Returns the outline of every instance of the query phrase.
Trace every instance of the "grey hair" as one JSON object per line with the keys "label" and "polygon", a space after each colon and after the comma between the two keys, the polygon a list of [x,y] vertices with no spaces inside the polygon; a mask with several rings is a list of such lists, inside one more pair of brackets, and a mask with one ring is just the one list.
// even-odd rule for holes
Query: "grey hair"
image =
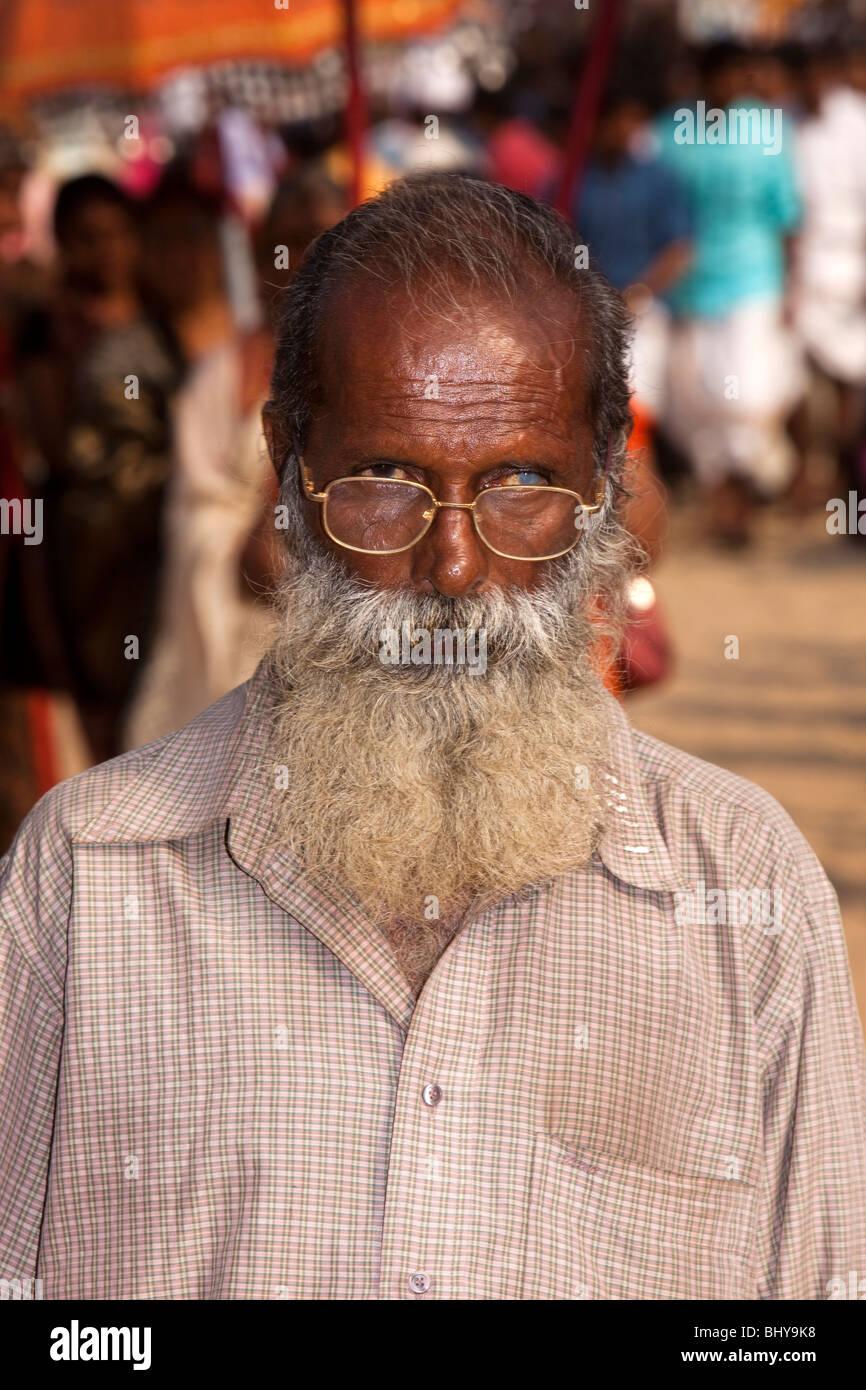
{"label": "grey hair", "polygon": [[[570,295],[585,324],[589,415],[593,425],[593,458],[596,477],[604,470],[610,440],[609,477],[617,500],[622,492],[622,471],[631,419],[626,360],[629,318],[623,299],[596,269],[577,267],[575,235],[565,220],[548,205],[495,183],[454,172],[420,172],[398,179],[313,241],[278,307],[276,351],[268,406],[280,454],[289,454],[293,435],[304,445],[317,385],[317,348],[331,293],[361,275],[381,280],[383,291],[403,287],[412,298],[423,285],[426,303],[444,313],[449,301],[456,306],[454,283],[514,299],[515,295],[529,293],[537,302],[540,277]],[[296,466],[286,469],[283,485],[296,483]]]}

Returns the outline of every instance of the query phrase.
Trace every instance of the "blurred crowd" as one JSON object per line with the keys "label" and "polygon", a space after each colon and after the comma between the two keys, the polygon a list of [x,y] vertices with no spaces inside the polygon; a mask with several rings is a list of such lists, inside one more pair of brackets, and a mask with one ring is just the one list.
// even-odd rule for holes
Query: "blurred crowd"
{"label": "blurred crowd", "polygon": [[[53,190],[50,260],[32,258],[24,228],[28,163],[13,143],[0,148],[0,494],[5,506],[0,555],[0,850],[36,797],[62,776],[174,730],[252,672],[268,633],[267,595],[280,563],[273,521],[277,487],[260,431],[278,301],[308,243],[348,211],[349,159],[335,118],[243,139],[251,125],[226,113],[157,171],[146,192],[99,172],[79,174]],[[771,504],[801,513],[866,489],[866,52],[851,45],[747,49],[723,42],[651,63],[640,46],[624,47],[615,58],[568,208],[577,247],[623,292],[634,318],[630,525],[652,558],[662,543],[665,499],[691,492],[708,544],[747,546],[757,512]],[[413,168],[434,166],[475,173],[552,201],[560,197],[575,69],[559,56],[527,52],[503,87],[477,95],[463,114],[439,117],[405,99],[399,111],[372,107],[363,193]],[[750,139],[719,138],[719,115],[741,108],[774,118],[752,124]],[[624,689],[664,666],[665,634],[659,629],[655,652],[621,674]],[[232,168],[247,159],[259,179],[257,199],[240,199]]]}

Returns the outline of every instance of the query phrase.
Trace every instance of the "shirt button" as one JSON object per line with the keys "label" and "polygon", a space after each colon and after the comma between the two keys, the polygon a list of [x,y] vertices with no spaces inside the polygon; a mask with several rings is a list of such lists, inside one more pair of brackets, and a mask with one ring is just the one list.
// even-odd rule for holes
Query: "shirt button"
{"label": "shirt button", "polygon": [[441,1099],[443,1094],[441,1087],[437,1084],[427,1084],[422,1091],[422,1097],[425,1104],[432,1107],[437,1105]]}
{"label": "shirt button", "polygon": [[414,1272],[408,1280],[410,1289],[414,1293],[421,1294],[426,1292],[430,1287],[431,1282],[429,1276],[423,1272]]}

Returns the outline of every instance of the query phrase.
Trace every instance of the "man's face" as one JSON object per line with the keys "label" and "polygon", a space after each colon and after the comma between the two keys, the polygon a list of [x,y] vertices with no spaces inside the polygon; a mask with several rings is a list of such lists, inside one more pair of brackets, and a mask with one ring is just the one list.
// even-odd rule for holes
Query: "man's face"
{"label": "man's face", "polygon": [[[305,195],[303,199],[287,207],[264,225],[256,249],[257,266],[261,292],[267,300],[273,300],[274,296],[287,287],[297,270],[310,243],[341,219],[346,210],[337,192],[325,188],[317,192]],[[284,269],[275,264],[275,248],[286,247],[288,265]]]}
{"label": "man's face", "polygon": [[179,201],[152,212],[146,229],[144,264],[145,279],[160,306],[169,316],[189,310],[208,296],[220,292],[222,280],[221,257],[218,238],[206,217],[197,206]]}
{"label": "man's face", "polygon": [[708,101],[712,106],[724,109],[734,104],[744,96],[750,95],[750,70],[745,60],[737,58],[726,63],[712,72],[706,80]]}
{"label": "man's face", "polygon": [[79,208],[65,231],[60,248],[65,277],[69,282],[84,289],[104,292],[130,289],[134,286],[140,257],[140,245],[135,227],[127,211],[109,202],[96,199]]}
{"label": "man's face", "polygon": [[[592,429],[586,417],[586,373],[584,348],[567,316],[549,293],[539,292],[533,303],[506,303],[479,295],[458,298],[449,321],[415,308],[403,294],[386,300],[366,288],[345,289],[333,303],[320,353],[321,395],[308,434],[303,456],[318,491],[335,478],[358,475],[412,480],[426,484],[441,502],[471,502],[481,489],[499,484],[547,484],[571,489],[592,502]],[[467,511],[441,510],[428,534],[410,550],[390,555],[355,553],[337,546],[323,533],[319,505],[305,500],[309,525],[355,576],[378,587],[456,598],[512,586],[532,590],[544,580],[550,564],[500,558],[481,543]]]}
{"label": "man's face", "polygon": [[596,147],[600,156],[608,158],[619,158],[627,153],[636,134],[645,120],[645,112],[638,101],[623,101],[599,120],[596,136]]}

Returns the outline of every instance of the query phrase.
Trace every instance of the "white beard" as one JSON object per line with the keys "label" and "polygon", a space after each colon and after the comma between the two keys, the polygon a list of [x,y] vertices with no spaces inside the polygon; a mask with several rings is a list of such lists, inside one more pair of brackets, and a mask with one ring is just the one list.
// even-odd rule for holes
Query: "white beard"
{"label": "white beard", "polygon": [[[609,730],[606,694],[589,661],[595,631],[589,619],[591,556],[587,535],[582,555],[575,551],[557,562],[543,591],[514,590],[455,600],[371,588],[348,576],[334,557],[306,539],[302,560],[287,574],[277,598],[279,632],[266,660],[276,700],[267,753],[270,787],[279,766],[286,790],[274,790],[276,833],[313,873],[334,881],[358,903],[372,924],[386,932],[412,988],[418,990],[472,903],[476,910],[587,864],[597,844],[603,822],[602,775]],[[400,631],[406,621],[411,627],[486,632],[486,672],[474,675],[467,666],[381,664],[382,630]],[[616,531],[606,540],[609,571],[617,544],[622,567],[627,543]]]}

